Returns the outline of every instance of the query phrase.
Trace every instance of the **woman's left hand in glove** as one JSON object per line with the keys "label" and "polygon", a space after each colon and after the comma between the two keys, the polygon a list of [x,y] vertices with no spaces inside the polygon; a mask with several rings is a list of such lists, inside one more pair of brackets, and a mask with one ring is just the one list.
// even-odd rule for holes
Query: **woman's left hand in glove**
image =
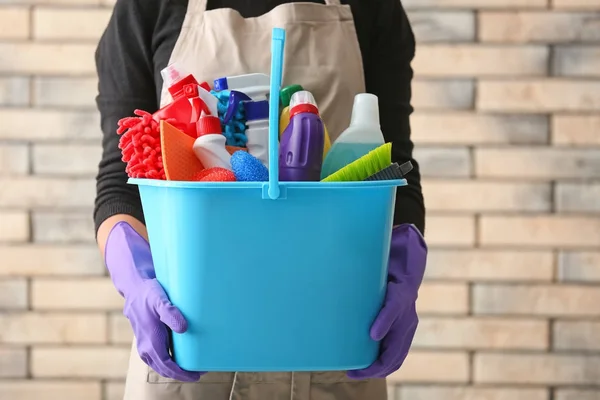
{"label": "woman's left hand in glove", "polygon": [[378,359],[370,366],[361,370],[348,371],[348,376],[354,379],[385,378],[400,368],[406,358],[416,331],[418,323],[418,318],[415,307],[419,288],[424,274],[427,256],[427,246],[422,235],[414,225],[404,224],[393,229],[390,250],[387,290],[384,305],[371,328],[370,335],[373,340],[380,341],[380,353]]}

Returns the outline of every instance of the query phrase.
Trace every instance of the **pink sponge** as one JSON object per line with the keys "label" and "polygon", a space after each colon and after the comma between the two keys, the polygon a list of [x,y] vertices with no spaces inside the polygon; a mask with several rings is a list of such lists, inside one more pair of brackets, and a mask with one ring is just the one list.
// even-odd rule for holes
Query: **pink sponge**
{"label": "pink sponge", "polygon": [[236,181],[235,176],[232,171],[223,168],[217,167],[212,167],[214,168],[204,169],[193,176],[192,181],[217,182],[231,182]]}

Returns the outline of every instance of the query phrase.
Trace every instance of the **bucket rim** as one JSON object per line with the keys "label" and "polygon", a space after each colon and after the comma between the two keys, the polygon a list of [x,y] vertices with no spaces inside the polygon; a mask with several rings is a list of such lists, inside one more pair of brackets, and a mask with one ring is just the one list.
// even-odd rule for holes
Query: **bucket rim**
{"label": "bucket rim", "polygon": [[[180,181],[138,178],[129,178],[127,183],[132,185],[158,187],[200,189],[261,189],[269,184],[269,182],[210,182]],[[367,181],[335,182],[322,182],[318,181],[304,182],[279,182],[279,186],[289,188],[322,189],[350,189],[373,188],[384,188],[406,186],[407,182],[405,178],[395,180]]]}

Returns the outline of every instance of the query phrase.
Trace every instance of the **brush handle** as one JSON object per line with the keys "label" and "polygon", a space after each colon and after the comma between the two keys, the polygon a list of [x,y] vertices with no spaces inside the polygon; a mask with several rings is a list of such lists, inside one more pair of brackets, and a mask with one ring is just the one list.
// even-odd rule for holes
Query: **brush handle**
{"label": "brush handle", "polygon": [[269,171],[268,196],[272,199],[276,199],[280,196],[278,163],[279,157],[279,113],[280,91],[282,83],[285,37],[286,39],[285,30],[280,28],[274,28],[272,32],[271,64],[270,85],[269,112]]}

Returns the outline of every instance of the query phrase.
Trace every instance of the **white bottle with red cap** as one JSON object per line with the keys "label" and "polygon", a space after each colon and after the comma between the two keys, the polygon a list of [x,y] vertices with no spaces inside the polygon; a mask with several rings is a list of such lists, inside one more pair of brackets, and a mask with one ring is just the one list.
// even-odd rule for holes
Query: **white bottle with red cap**
{"label": "white bottle with red cap", "polygon": [[197,123],[197,128],[198,136],[193,145],[193,150],[196,156],[201,162],[206,169],[217,167],[224,168],[230,170],[232,169],[230,160],[231,156],[226,147],[226,138],[222,133],[219,117],[202,114]]}

